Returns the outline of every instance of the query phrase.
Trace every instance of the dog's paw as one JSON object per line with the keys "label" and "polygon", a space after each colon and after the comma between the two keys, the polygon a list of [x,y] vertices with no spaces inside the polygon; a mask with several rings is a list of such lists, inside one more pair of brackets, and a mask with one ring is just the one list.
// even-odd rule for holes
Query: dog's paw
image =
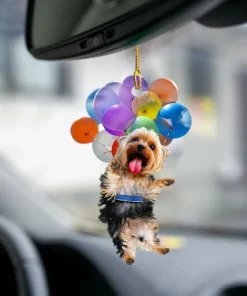
{"label": "dog's paw", "polygon": [[130,258],[129,258],[125,261],[127,265],[131,265],[136,261],[134,259]]}
{"label": "dog's paw", "polygon": [[169,254],[170,249],[168,248],[160,248],[160,253],[163,255],[167,254],[168,252]]}
{"label": "dog's paw", "polygon": [[117,160],[113,159],[111,162],[111,166],[112,170],[114,170],[115,171],[120,169],[120,164]]}
{"label": "dog's paw", "polygon": [[173,178],[168,178],[164,179],[164,184],[166,187],[171,185],[175,183],[175,179]]}

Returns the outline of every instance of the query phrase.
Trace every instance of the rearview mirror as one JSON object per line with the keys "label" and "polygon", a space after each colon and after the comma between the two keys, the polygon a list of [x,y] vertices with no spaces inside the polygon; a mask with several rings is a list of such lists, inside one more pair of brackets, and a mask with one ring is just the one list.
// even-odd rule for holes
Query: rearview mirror
{"label": "rearview mirror", "polygon": [[103,55],[131,47],[175,28],[189,21],[199,17],[218,5],[224,0],[29,0],[28,5],[26,28],[26,42],[28,49],[33,56],[39,59],[48,60],[56,60],[94,57]]}

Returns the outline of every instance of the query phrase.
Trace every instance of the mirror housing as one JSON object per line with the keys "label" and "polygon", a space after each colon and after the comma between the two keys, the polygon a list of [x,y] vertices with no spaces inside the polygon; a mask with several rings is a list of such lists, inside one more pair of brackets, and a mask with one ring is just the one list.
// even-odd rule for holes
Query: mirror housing
{"label": "mirror housing", "polygon": [[[96,27],[92,23],[89,30],[83,31],[71,36],[70,34],[66,37],[58,39],[60,41],[40,47],[39,43],[35,45],[35,40],[41,40],[46,37],[46,32],[50,34],[54,28],[59,28],[58,32],[61,33],[58,21],[60,18],[53,14],[47,12],[46,8],[38,10],[36,6],[39,1],[39,6],[45,4],[44,0],[29,0],[26,21],[26,44],[29,51],[35,58],[43,60],[62,60],[88,58],[101,56],[129,48],[181,26],[186,23],[199,17],[221,4],[225,0],[141,0],[139,1],[139,7],[130,11]],[[34,30],[37,26],[42,27],[47,26],[47,28],[42,36]],[[50,19],[43,20],[50,14]],[[66,2],[70,4],[69,0],[63,0]],[[39,15],[41,10],[44,15]],[[103,0],[107,2],[113,2],[109,0]],[[122,3],[128,0],[120,0]],[[73,16],[67,14],[68,18]],[[67,19],[61,18],[63,22]],[[95,0],[96,3],[102,0]],[[85,18],[88,14],[89,13],[85,13]]]}

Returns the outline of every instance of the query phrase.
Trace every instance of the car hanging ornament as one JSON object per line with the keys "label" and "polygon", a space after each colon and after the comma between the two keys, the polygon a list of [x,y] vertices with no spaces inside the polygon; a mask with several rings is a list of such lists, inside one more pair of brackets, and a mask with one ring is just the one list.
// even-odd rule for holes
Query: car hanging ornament
{"label": "car hanging ornament", "polygon": [[153,212],[154,204],[160,193],[164,188],[174,183],[174,178],[155,179],[154,174],[161,170],[166,159],[170,153],[168,145],[175,139],[185,136],[191,128],[192,118],[186,107],[177,103],[178,95],[178,88],[174,82],[166,78],[159,78],[150,84],[141,76],[140,65],[140,47],[136,46],[136,59],[134,75],[128,76],[121,82],[111,82],[99,89],[94,90],[88,97],[86,103],[86,109],[90,117],[84,117],[77,120],[71,125],[71,134],[74,140],[81,144],[92,143],[92,149],[96,157],[103,162],[108,163],[104,172],[100,178],[100,198],[99,203],[100,211],[99,220],[107,225],[107,230],[120,257],[129,265],[134,263],[136,256],[136,250],[138,246],[144,250],[164,254],[168,253],[169,249],[161,245],[158,236],[159,227]]}

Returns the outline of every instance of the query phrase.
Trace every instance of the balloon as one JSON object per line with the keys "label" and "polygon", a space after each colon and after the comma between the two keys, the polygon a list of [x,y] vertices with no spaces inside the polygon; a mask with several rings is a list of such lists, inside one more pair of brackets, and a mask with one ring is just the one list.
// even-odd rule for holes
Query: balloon
{"label": "balloon", "polygon": [[192,123],[192,119],[190,114],[188,110],[182,105],[175,103],[164,105],[158,114],[156,119],[156,123],[159,129],[160,133],[164,136],[172,139],[177,138],[183,137],[186,133],[187,134],[190,129]]}
{"label": "balloon", "polygon": [[159,132],[158,128],[154,121],[149,118],[145,116],[138,116],[135,121],[131,127],[127,130],[127,134],[131,133],[132,132],[137,129],[144,127],[149,130],[153,130],[157,133],[159,133]]}
{"label": "balloon", "polygon": [[106,84],[105,87],[110,88],[112,90],[118,95],[119,93],[120,88],[122,84],[118,82],[113,82]]}
{"label": "balloon", "polygon": [[116,136],[123,136],[124,134],[124,132],[122,131],[118,131],[112,130],[108,128],[107,129],[104,125],[104,129],[110,134]]}
{"label": "balloon", "polygon": [[140,97],[142,95],[143,91],[142,89],[138,89],[132,88],[132,93],[133,97]]}
{"label": "balloon", "polygon": [[97,93],[94,99],[94,110],[95,114],[100,122],[102,122],[102,120],[105,110],[109,108],[111,106],[119,103],[119,99],[117,94],[110,88],[106,87],[102,87]]}
{"label": "balloon", "polygon": [[130,88],[124,84],[122,84],[119,91],[119,98],[120,102],[126,106],[127,108],[131,109],[131,107],[134,96],[132,93]]}
{"label": "balloon", "polygon": [[139,116],[144,116],[149,117],[149,118],[154,120],[162,106],[161,103],[160,98],[154,93],[148,91],[144,91],[140,97],[135,97],[132,103],[132,109],[133,113],[138,115]]}
{"label": "balloon", "polygon": [[95,136],[98,134],[99,130],[97,122],[91,118],[87,117],[85,117],[80,119],[79,119],[74,122],[71,127],[71,134],[73,139],[77,142],[81,144],[85,144],[90,143],[94,140]]}
{"label": "balloon", "polygon": [[[134,76],[132,75],[127,77],[123,80],[123,84],[125,84],[128,88],[132,89],[134,86]],[[142,82],[141,85],[141,89],[144,91],[148,89],[148,83],[143,77],[141,81]]]}
{"label": "balloon", "polygon": [[111,135],[104,130],[100,132],[99,132],[97,136],[95,138],[92,144],[92,148],[94,153],[97,158],[103,162],[110,162],[112,158],[111,150],[112,144],[116,139],[117,137]]}
{"label": "balloon", "polygon": [[136,118],[132,111],[130,110],[122,104],[117,104],[119,105],[114,105],[110,107],[106,110],[102,119],[102,124],[109,129],[116,131],[124,131],[131,126],[135,119]]}
{"label": "balloon", "polygon": [[134,98],[132,102],[132,110],[135,115],[139,114],[138,113],[139,108],[144,105],[147,101],[147,96],[143,95],[141,95],[145,93],[142,93],[140,96]]}
{"label": "balloon", "polygon": [[116,154],[117,150],[119,146],[118,139],[116,139],[113,144],[112,147],[111,151],[113,158]]}
{"label": "balloon", "polygon": [[86,108],[88,115],[98,123],[100,123],[96,115],[95,116],[94,107],[94,100],[95,96],[99,89],[94,90],[87,98],[86,103]]}
{"label": "balloon", "polygon": [[[134,87],[134,76],[132,75],[133,76],[128,76],[123,82],[119,90],[119,98],[122,103],[127,107],[130,109],[132,109],[132,103],[134,96],[133,92],[132,94],[132,90]],[[142,78],[142,83],[141,87],[142,91],[146,91],[148,88],[148,84],[146,80]]]}
{"label": "balloon", "polygon": [[171,143],[173,139],[165,137],[161,134],[159,136],[160,142],[163,146],[167,146]]}
{"label": "balloon", "polygon": [[173,81],[166,78],[161,78],[156,80],[150,85],[149,90],[149,91],[153,92],[159,96],[161,100],[162,106],[163,106],[169,103],[174,103],[177,101],[178,97],[178,89],[176,85]]}

